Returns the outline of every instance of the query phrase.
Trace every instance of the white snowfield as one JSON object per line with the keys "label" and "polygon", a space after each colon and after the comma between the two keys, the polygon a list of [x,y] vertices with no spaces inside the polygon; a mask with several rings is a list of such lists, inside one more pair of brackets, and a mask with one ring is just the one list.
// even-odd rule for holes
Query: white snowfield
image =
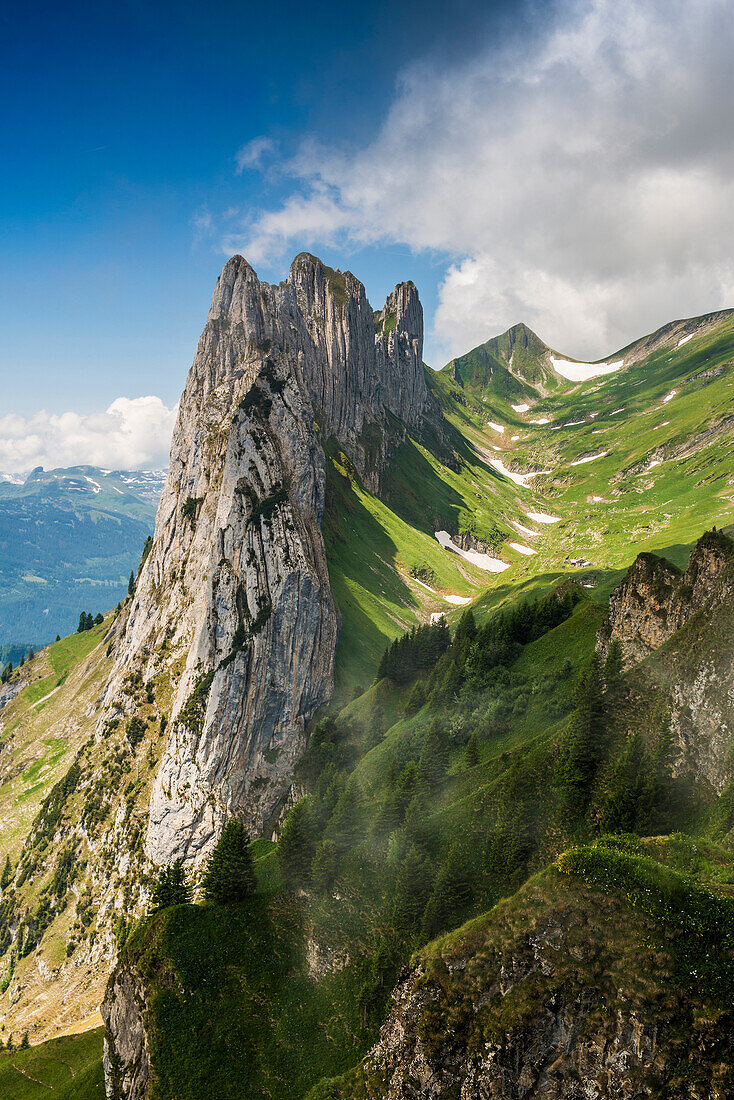
{"label": "white snowfield", "polygon": [[509,564],[485,554],[475,551],[465,551],[454,543],[448,532],[444,531],[436,531],[435,536],[440,545],[446,550],[452,551],[470,563],[488,572],[499,573],[509,568]]}
{"label": "white snowfield", "polygon": [[495,431],[503,434],[505,430],[504,426],[491,421],[487,421],[488,426],[492,428]]}
{"label": "white snowfield", "polygon": [[661,460],[652,460],[646,469],[649,471],[653,469],[655,467],[660,465],[661,464]]}
{"label": "white snowfield", "polygon": [[530,547],[525,546],[522,544],[514,542],[510,542],[508,545],[517,552],[523,555],[528,556],[535,555],[537,551]]}
{"label": "white snowfield", "polygon": [[663,422],[655,427],[653,430],[657,430],[665,426],[667,426],[671,423],[668,421],[664,422]]}
{"label": "white snowfield", "polygon": [[620,413],[624,412],[624,408],[620,408],[615,410],[611,413],[608,415],[612,416],[616,415]]}
{"label": "white snowfield", "polygon": [[668,403],[676,395],[678,391],[674,389],[668,393],[663,400],[663,404]]}
{"label": "white snowfield", "polygon": [[514,435],[511,437],[511,441],[514,442],[519,440],[520,438],[520,436],[518,435]]}
{"label": "white snowfield", "polygon": [[489,458],[490,465],[511,481],[519,486],[526,487],[529,480],[538,475],[550,473],[548,470],[536,471],[525,474],[520,474],[506,468],[502,460]]}
{"label": "white snowfield", "polygon": [[521,534],[527,537],[534,538],[539,536],[541,532],[534,531],[526,527],[518,521],[511,521],[511,525]]}
{"label": "white snowfield", "polygon": [[695,334],[694,332],[683,337],[678,341],[677,345],[678,349],[692,339]]}
{"label": "white snowfield", "polygon": [[527,411],[530,409],[530,405],[526,403],[521,403],[523,404],[511,405],[511,407],[515,412],[522,413]]}
{"label": "white snowfield", "polygon": [[549,418],[543,416],[542,418],[530,420],[529,423],[532,424],[536,424],[540,425],[550,423]]}
{"label": "white snowfield", "polygon": [[624,366],[624,359],[611,363],[582,363],[556,359],[551,355],[551,361],[556,372],[570,381],[579,382],[588,380],[592,378],[612,373]]}
{"label": "white snowfield", "polygon": [[596,459],[603,457],[609,453],[608,451],[601,452],[585,456],[570,463],[570,466],[576,466],[587,463]]}
{"label": "white snowfield", "polygon": [[461,606],[469,603],[472,601],[472,597],[464,597],[452,594],[448,595],[445,595],[438,593],[432,588],[418,578],[413,577],[413,579],[420,585],[439,598],[444,600],[452,604]]}
{"label": "white snowfield", "polygon": [[550,515],[538,512],[528,512],[526,514],[529,519],[534,522],[546,524],[551,524],[560,522],[561,517],[550,516]]}

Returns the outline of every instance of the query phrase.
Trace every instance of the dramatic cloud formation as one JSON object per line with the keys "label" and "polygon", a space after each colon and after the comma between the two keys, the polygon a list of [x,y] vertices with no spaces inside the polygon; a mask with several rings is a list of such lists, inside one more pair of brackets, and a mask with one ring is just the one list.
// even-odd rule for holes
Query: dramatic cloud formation
{"label": "dramatic cloud formation", "polygon": [[255,263],[273,259],[294,246],[402,242],[417,250],[434,250],[448,259],[434,324],[432,352],[448,357],[523,319],[562,352],[584,359],[602,357],[643,332],[675,317],[734,305],[734,65],[734,5],[731,0],[588,0],[539,7],[535,38],[488,49],[468,63],[439,71],[424,66],[405,74],[389,114],[369,147],[348,150],[306,144],[284,169],[294,177],[294,191],[280,208],[258,213],[224,247],[239,247]]}
{"label": "dramatic cloud formation", "polygon": [[162,468],[168,465],[170,442],[177,409],[168,409],[158,397],[147,396],[134,399],[118,398],[102,413],[84,416],[69,411],[58,415],[42,411],[29,418],[13,415],[0,416],[0,471],[7,473],[27,472],[39,465],[47,469],[85,464],[114,469]]}

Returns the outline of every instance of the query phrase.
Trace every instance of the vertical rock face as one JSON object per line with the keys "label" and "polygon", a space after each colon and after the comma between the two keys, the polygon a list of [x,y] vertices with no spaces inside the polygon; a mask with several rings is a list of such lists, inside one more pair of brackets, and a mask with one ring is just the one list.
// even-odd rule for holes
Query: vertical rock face
{"label": "vertical rock face", "polygon": [[286,282],[276,287],[262,283],[244,259],[235,256],[222,271],[181,401],[172,444],[168,481],[159,506],[153,546],[141,570],[105,695],[105,717],[127,717],[135,711],[134,682],[167,686],[171,698],[168,738],[153,788],[146,848],[154,862],[195,858],[209,850],[225,818],[235,813],[257,832],[265,829],[288,790],[294,763],[304,747],[304,724],[331,695],[338,620],[329,586],[321,528],[325,489],[324,439],[335,437],[369,485],[376,486],[394,434],[440,417],[427,391],[422,364],[422,310],[412,283],[395,288],[381,314],[373,314],[361,283],[349,273],[334,272],[305,253],[295,259]]}
{"label": "vertical rock face", "polygon": [[656,650],[686,624],[700,610],[724,605],[734,597],[734,543],[720,532],[713,531],[704,535],[693,549],[686,572],[682,573],[668,561],[651,554],[639,554],[625,578],[611,596],[608,616],[599,633],[597,647],[605,657],[611,639],[619,640],[627,665],[635,664]]}
{"label": "vertical rock face", "polygon": [[688,774],[720,795],[733,776],[731,747],[734,736],[734,543],[719,531],[705,534],[693,550],[685,574],[665,560],[648,554],[639,555],[622,583],[611,596],[608,616],[598,635],[597,648],[605,656],[612,638],[620,642],[626,665],[631,666],[649,658],[645,673],[664,688],[670,714],[670,729],[677,752],[675,771]]}
{"label": "vertical rock face", "polygon": [[120,967],[108,987],[100,1009],[108,1031],[104,1046],[104,1064],[106,1091],[109,1100],[144,1100],[148,1096],[150,1083],[150,1060],[144,1021],[146,1006],[142,991],[144,987],[135,971]]}

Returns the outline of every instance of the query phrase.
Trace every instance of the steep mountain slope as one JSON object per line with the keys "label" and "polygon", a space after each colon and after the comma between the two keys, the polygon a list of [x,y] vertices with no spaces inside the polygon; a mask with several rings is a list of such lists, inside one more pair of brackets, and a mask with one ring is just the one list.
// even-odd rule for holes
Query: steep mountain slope
{"label": "steep mountain slope", "polygon": [[[669,644],[695,621],[720,612],[715,592],[661,648],[674,675],[663,682],[647,658],[620,680],[608,664],[600,690],[583,670],[597,643],[609,644],[604,606],[567,583],[530,609],[520,604],[489,617],[472,637],[465,621],[424,685],[428,703],[415,712],[412,673],[402,689],[381,683],[330,723],[317,726],[297,776],[310,795],[301,806],[312,831],[300,871],[281,873],[276,849],[257,849],[261,895],[226,912],[201,905],[173,908],[142,925],[126,946],[104,1002],[119,1096],[139,1100],[154,1082],[157,1096],[193,1099],[206,1084],[223,1097],[230,1081],[247,1081],[248,1096],[301,1097],[313,1082],[312,1100],[348,1096],[377,1098],[504,1095],[584,1096],[583,1081],[596,1080],[599,1096],[674,1096],[682,1080],[701,1098],[726,1096],[732,1064],[726,1013],[731,994],[731,854],[705,841],[605,838],[592,848],[585,844],[603,828],[650,833],[682,827],[709,830],[717,792],[681,760],[676,733],[677,687],[690,679],[685,659],[670,656]],[[388,990],[415,948],[509,894],[571,843],[573,849],[493,911],[425,949],[399,979],[389,1014]],[[716,631],[702,632],[700,654],[732,681],[732,654],[719,651]],[[707,535],[692,552],[690,570],[702,577],[713,539]],[[339,1073],[356,1050],[371,1048],[367,1061],[342,1079],[314,1083]],[[713,540],[728,572],[734,562],[734,544],[723,535]],[[613,601],[623,602],[640,572],[634,568]],[[234,1044],[228,1019],[251,1022]],[[588,709],[598,689],[605,700],[601,712]]]}
{"label": "steep mountain slope", "polygon": [[[651,342],[637,364],[579,385],[553,376],[540,342],[520,326],[494,345],[485,388],[423,370],[422,319],[414,286],[401,284],[375,314],[357,280],[303,254],[277,288],[263,283],[240,256],[224,267],[183,396],[154,541],[141,560],[134,593],[74,660],[62,684],[52,646],[15,677],[3,719],[17,763],[2,805],[19,823],[0,849],[13,857],[0,903],[7,1027],[42,1037],[93,1014],[116,958],[122,960],[104,1002],[111,1038],[108,1073],[128,1097],[139,1066],[164,1096],[225,1095],[245,1077],[254,1096],[292,1097],[356,1065],[378,1038],[391,986],[413,950],[512,893],[566,848],[591,840],[601,829],[645,833],[687,829],[727,841],[733,821],[727,745],[729,676],[727,573],[704,564],[731,558],[728,539],[712,533],[694,551],[686,580],[678,575],[702,530],[731,516],[731,464],[726,432],[731,404],[732,319],[704,319],[684,344],[677,328]],[[160,866],[181,855],[195,877],[225,821],[235,816],[251,828],[260,893],[242,908],[184,906],[138,924]],[[624,577],[640,546],[671,555],[658,574],[670,579],[649,632],[654,642],[625,674],[588,670],[611,594],[620,583],[598,646],[637,637],[644,561]],[[448,611],[456,628],[452,640],[442,624],[401,644],[388,661],[391,679],[371,684],[385,646],[404,631]],[[287,871],[276,842],[295,815],[306,839],[299,875]],[[597,430],[613,440],[624,475],[614,482],[610,454],[584,461]],[[651,470],[650,446],[664,426],[671,455]],[[660,522],[655,503],[670,491],[677,506]],[[233,1043],[232,1019],[249,1021]],[[598,698],[610,703],[609,717],[598,717]],[[478,621],[458,618],[471,601]],[[582,727],[585,706],[598,726]]]}
{"label": "steep mountain slope", "polygon": [[[313,1090],[311,1098],[378,1100],[459,1096],[464,1100],[498,1096],[511,1100],[529,1096],[552,1100],[580,1100],[587,1097],[685,1096],[711,1100],[728,1095],[734,1085],[734,1054],[730,1026],[731,942],[718,943],[713,932],[718,922],[731,922],[732,904],[718,883],[683,876],[663,866],[676,841],[641,844],[633,855],[602,846],[562,854],[555,867],[531,879],[512,899],[422,951],[393,991],[391,1012],[363,1066],[342,1081]],[[676,940],[670,938],[666,906],[673,895],[680,913]],[[709,974],[720,965],[714,985],[695,977],[694,963],[705,958]],[[685,902],[692,908],[688,922],[681,913]],[[730,877],[733,869],[730,859],[724,866]]]}
{"label": "steep mountain slope", "polygon": [[145,540],[153,531],[156,507],[165,476],[162,472],[102,471],[93,466],[47,471],[36,469],[21,483],[0,482],[0,645],[20,643],[37,647],[75,629],[81,610],[105,611],[125,597],[130,570],[136,566]]}

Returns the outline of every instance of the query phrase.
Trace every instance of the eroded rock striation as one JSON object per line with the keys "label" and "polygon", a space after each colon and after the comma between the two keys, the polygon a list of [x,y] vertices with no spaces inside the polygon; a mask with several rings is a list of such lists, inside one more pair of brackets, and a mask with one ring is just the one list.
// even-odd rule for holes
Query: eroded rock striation
{"label": "eroded rock striation", "polygon": [[645,918],[626,911],[614,895],[584,891],[574,883],[564,884],[552,872],[527,884],[516,897],[454,934],[436,942],[405,972],[392,994],[393,1005],[376,1044],[356,1074],[335,1096],[361,1095],[371,1100],[485,1100],[489,1098],[551,1100],[685,1096],[702,1100],[722,1100],[732,1084],[729,1014],[684,997],[671,979],[671,959],[662,951],[642,947],[658,939]]}
{"label": "eroded rock striation", "polygon": [[422,309],[412,282],[397,286],[379,313],[372,312],[361,283],[349,273],[334,272],[310,255],[298,255],[284,284],[263,284],[243,257],[235,256],[223,268],[179,407],[167,483],[159,506],[153,543],[139,574],[134,598],[121,626],[114,669],[105,692],[105,719],[126,719],[134,710],[138,686],[170,696],[168,736],[152,793],[145,851],[155,863],[206,854],[227,816],[237,814],[257,833],[267,829],[288,790],[294,764],[304,747],[304,724],[331,695],[338,619],[329,585],[321,527],[325,493],[325,443],[332,439],[349,456],[365,483],[377,489],[391,449],[407,432],[442,431],[442,417],[426,386],[422,357]]}
{"label": "eroded rock striation", "polygon": [[659,648],[678,631],[698,612],[724,605],[734,598],[734,543],[722,533],[714,531],[703,535],[691,554],[687,570],[683,573],[667,560],[648,553],[639,554],[625,578],[611,596],[608,615],[599,633],[597,649],[605,657],[612,638],[619,640],[627,666],[636,664]]}
{"label": "eroded rock striation", "polygon": [[641,665],[642,673],[654,687],[662,690],[669,712],[670,728],[676,752],[675,773],[686,773],[720,795],[733,777],[731,747],[734,736],[734,544],[723,532],[706,532],[692,552],[685,573],[664,559],[648,554],[640,554],[610,599],[609,614],[598,635],[598,649],[605,656],[612,638],[619,640],[627,667]]}

